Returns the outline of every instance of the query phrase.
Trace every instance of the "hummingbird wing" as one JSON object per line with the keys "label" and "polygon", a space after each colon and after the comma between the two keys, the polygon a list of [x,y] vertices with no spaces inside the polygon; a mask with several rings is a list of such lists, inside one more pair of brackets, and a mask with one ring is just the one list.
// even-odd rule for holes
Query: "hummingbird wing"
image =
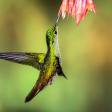
{"label": "hummingbird wing", "polygon": [[59,57],[57,57],[57,70],[56,70],[58,75],[61,76],[62,76],[67,79],[67,78],[62,69],[60,62]]}
{"label": "hummingbird wing", "polygon": [[2,52],[4,53],[0,53],[0,59],[2,59],[17,63],[28,65],[32,66],[38,69],[42,68],[41,67],[41,65],[44,61],[45,55],[44,53],[31,53],[17,52]]}

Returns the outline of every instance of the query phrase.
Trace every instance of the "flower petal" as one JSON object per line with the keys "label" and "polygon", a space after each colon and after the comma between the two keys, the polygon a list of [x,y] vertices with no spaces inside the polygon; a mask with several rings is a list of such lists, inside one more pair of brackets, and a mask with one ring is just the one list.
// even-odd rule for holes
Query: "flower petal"
{"label": "flower petal", "polygon": [[70,15],[72,12],[72,10],[74,3],[75,0],[69,0],[68,3],[68,14]]}
{"label": "flower petal", "polygon": [[83,15],[84,6],[83,5],[83,0],[76,0],[75,3],[75,13],[76,23],[79,24],[82,19]]}
{"label": "flower petal", "polygon": [[95,13],[96,12],[95,5],[93,2],[93,0],[63,0],[59,11],[58,16],[62,16],[63,20],[65,18],[66,14],[73,16],[75,19],[77,24],[81,23],[79,22],[85,19],[83,18],[85,18],[88,11],[89,10],[94,12]]}
{"label": "flower petal", "polygon": [[58,16],[60,16],[61,15],[63,19],[65,18],[67,9],[68,0],[63,0],[59,11]]}
{"label": "flower petal", "polygon": [[93,0],[87,0],[87,9],[94,12],[95,14],[96,12],[95,3],[94,5]]}

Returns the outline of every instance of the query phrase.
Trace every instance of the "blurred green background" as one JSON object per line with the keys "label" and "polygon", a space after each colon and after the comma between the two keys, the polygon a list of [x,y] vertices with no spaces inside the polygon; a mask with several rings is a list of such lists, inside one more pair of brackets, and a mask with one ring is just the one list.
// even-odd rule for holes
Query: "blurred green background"
{"label": "blurred green background", "polygon": [[[112,112],[112,0],[95,0],[96,5],[97,9],[95,15],[89,12],[87,16],[83,22],[78,26],[76,25],[74,20],[72,17],[68,17],[64,20],[60,22],[59,29],[59,40],[61,55],[62,57],[63,69],[68,78],[68,81],[61,77],[56,78],[53,85],[49,86],[30,102],[26,104],[24,103],[24,99],[34,84],[40,72],[28,66],[21,65],[2,60],[0,60],[0,112]],[[41,52],[46,52],[46,48],[45,35],[47,29],[55,22],[56,18],[61,2],[60,0],[0,0],[0,52],[11,51]]]}

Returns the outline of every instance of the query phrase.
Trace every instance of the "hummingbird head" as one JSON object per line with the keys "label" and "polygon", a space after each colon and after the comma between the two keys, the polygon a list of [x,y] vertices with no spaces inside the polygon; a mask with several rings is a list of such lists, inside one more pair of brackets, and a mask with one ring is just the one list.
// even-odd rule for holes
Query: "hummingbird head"
{"label": "hummingbird head", "polygon": [[52,27],[47,30],[46,37],[47,44],[48,46],[51,45],[55,44],[55,41],[58,34],[57,27],[56,23],[55,26]]}

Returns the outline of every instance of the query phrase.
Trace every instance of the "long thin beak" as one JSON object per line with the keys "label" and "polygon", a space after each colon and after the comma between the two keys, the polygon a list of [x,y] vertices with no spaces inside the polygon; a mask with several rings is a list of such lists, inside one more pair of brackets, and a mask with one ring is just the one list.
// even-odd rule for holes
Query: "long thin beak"
{"label": "long thin beak", "polygon": [[55,25],[58,26],[59,21],[60,17],[59,15],[56,20]]}
{"label": "long thin beak", "polygon": [[56,20],[56,24],[58,24],[60,17],[59,15]]}
{"label": "long thin beak", "polygon": [[59,22],[60,16],[58,16],[55,23],[54,27],[56,30]]}

